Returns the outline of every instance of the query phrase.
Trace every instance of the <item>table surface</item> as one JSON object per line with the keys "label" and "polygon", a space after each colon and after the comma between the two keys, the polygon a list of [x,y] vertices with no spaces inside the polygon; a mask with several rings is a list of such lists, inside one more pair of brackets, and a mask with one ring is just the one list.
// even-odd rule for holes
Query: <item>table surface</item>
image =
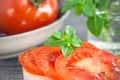
{"label": "table surface", "polygon": [[[13,58],[5,59],[4,60],[0,60],[0,80],[23,80],[22,77],[23,77],[22,72],[22,68],[20,64],[18,62],[18,58],[16,57]],[[61,27],[60,30],[60,31],[65,30],[63,29],[67,26],[65,25],[70,25],[76,30],[76,34],[83,40],[87,40],[87,30],[85,26],[86,22],[85,24],[86,20],[84,16],[75,16],[73,11],[71,11],[70,15],[68,17]]]}

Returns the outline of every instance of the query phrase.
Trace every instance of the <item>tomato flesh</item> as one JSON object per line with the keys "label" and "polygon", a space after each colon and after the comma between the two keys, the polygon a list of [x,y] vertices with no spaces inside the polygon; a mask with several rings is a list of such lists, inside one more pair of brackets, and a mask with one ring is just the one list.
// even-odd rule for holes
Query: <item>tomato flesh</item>
{"label": "tomato flesh", "polygon": [[[106,51],[94,48],[89,48],[88,46],[84,46],[84,45],[74,51],[68,58],[64,58],[64,56],[62,55],[57,58],[55,65],[56,70],[59,74],[59,75],[63,76],[63,79],[66,80],[66,79],[71,80],[76,80],[74,79],[81,80],[120,80],[120,70],[119,72],[120,68],[120,58]],[[68,77],[69,75],[69,79]]]}
{"label": "tomato flesh", "polygon": [[38,66],[43,72],[46,76],[50,77],[55,80],[57,79],[58,80],[62,80],[62,79],[58,74],[55,69],[55,66],[54,66],[56,59],[60,54],[61,52],[59,48],[49,47],[50,46],[45,46],[41,48],[35,56],[35,59],[37,60],[35,60]]}
{"label": "tomato flesh", "polygon": [[19,61],[25,69],[34,74],[43,75],[42,69],[41,71],[35,62],[34,55],[37,53],[38,49],[39,48],[32,48],[34,49],[30,49],[20,54],[18,58]]}
{"label": "tomato flesh", "polygon": [[84,42],[82,46],[81,46],[75,50],[73,52],[70,56],[66,57],[64,57],[60,49],[60,47],[57,47],[43,46],[39,48],[34,48],[24,52],[19,56],[19,61],[29,72],[41,75],[44,75],[49,77],[53,79],[54,80],[120,80],[120,57],[118,57],[111,53],[104,50],[99,49],[89,43]]}
{"label": "tomato flesh", "polygon": [[[57,72],[59,73],[59,75],[63,76],[64,80],[66,80],[68,78],[68,80],[76,80],[74,79],[79,80],[94,80],[95,78],[91,73],[84,69],[80,68],[80,66],[78,66],[78,62],[79,64],[81,60],[82,61],[84,58],[88,58],[92,56],[90,54],[86,54],[86,55],[84,53],[80,54],[78,54],[79,50],[78,52],[78,48],[76,51],[79,56],[74,55],[77,53],[73,54],[67,58],[63,58],[65,57],[62,55],[58,57],[55,64]],[[68,74],[69,75],[69,79],[68,76]],[[86,49],[85,52],[86,53]],[[94,51],[93,49],[92,51]]]}

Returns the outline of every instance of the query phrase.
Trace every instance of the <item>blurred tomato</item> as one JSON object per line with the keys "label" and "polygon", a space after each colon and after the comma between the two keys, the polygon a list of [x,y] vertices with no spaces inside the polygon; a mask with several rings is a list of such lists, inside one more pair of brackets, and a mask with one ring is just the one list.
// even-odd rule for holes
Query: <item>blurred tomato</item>
{"label": "blurred tomato", "polygon": [[[36,29],[45,25],[47,25],[51,23],[57,18],[58,14],[58,0],[44,0],[40,3],[39,4],[38,8],[36,7],[35,6],[33,2],[32,2],[33,0],[4,0],[0,0],[0,30],[1,30],[7,34],[10,35],[21,33],[29,31]],[[38,0],[34,0],[35,1],[36,1]]]}

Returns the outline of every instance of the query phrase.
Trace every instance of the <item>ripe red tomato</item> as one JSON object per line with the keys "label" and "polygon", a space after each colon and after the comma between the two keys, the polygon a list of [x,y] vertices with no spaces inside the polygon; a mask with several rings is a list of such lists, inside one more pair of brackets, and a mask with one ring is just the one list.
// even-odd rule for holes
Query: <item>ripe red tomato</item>
{"label": "ripe red tomato", "polygon": [[1,30],[7,34],[9,35],[21,33],[29,31],[36,29],[45,25],[47,25],[51,23],[57,18],[58,14],[58,1],[56,0],[45,0],[41,3],[40,4],[40,5],[37,9],[33,4],[32,2],[31,4],[31,0],[0,0],[0,30]]}
{"label": "ripe red tomato", "polygon": [[82,43],[84,44],[75,50],[73,52],[70,56],[66,57],[64,57],[59,47],[41,46],[43,47],[38,48],[34,48],[26,51],[22,53],[19,57],[19,61],[22,65],[26,69],[30,72],[36,74],[44,75],[49,77],[53,79],[54,80],[120,80],[120,57],[118,57],[114,55],[109,52],[97,48],[91,44],[86,42],[84,42]]}
{"label": "ripe red tomato", "polygon": [[77,49],[73,52],[73,54],[66,58],[65,59],[63,55],[62,55],[57,58],[55,64],[56,72],[57,70],[58,74],[62,76],[64,80],[118,80],[116,79],[120,80],[120,75],[119,77],[120,73],[119,71],[120,69],[120,58],[106,51],[98,49],[86,47],[83,44],[83,46]]}
{"label": "ripe red tomato", "polygon": [[54,65],[57,58],[61,53],[61,50],[58,48],[51,47],[47,46],[43,46],[43,48],[42,46],[40,50],[39,48],[39,52],[38,50],[37,54],[35,54],[35,59],[36,63],[41,70],[42,70],[45,75],[53,79],[54,80],[63,80],[58,74],[55,69],[55,65]]}
{"label": "ripe red tomato", "polygon": [[19,55],[18,60],[20,63],[20,65],[21,63],[23,67],[30,72],[34,74],[43,75],[43,73],[41,69],[40,70],[36,63],[34,57],[34,56],[37,52],[39,49],[40,48],[32,48],[34,49],[30,49],[26,51],[25,51]]}

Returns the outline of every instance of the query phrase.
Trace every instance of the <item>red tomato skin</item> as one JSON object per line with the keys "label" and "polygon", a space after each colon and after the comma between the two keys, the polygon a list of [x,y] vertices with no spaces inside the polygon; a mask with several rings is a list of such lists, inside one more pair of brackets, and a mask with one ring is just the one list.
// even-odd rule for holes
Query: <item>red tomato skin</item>
{"label": "red tomato skin", "polygon": [[41,75],[43,75],[43,71],[42,73],[41,69],[39,69],[39,68],[35,62],[34,55],[37,53],[38,49],[39,48],[34,48],[30,49],[21,53],[18,58],[19,63],[23,66],[21,67],[23,67],[28,71],[34,74]]}
{"label": "red tomato skin", "polygon": [[88,43],[83,44],[82,46],[75,50],[73,52],[69,57],[65,58],[64,57],[62,54],[56,59],[55,66],[57,73],[62,77],[63,77],[64,80],[120,80],[120,75],[119,77],[120,73],[119,71],[120,69],[120,58],[112,54],[111,53],[104,50],[98,49],[90,44]]}
{"label": "red tomato skin", "polygon": [[35,60],[38,67],[42,70],[45,75],[46,76],[47,76],[53,79],[54,80],[63,80],[58,74],[55,69],[55,62],[57,58],[61,53],[60,49],[58,48],[56,48],[48,46],[44,46],[42,47],[41,47],[37,53],[36,55],[35,53]]}
{"label": "red tomato skin", "polygon": [[71,68],[66,65],[68,61],[68,60],[66,57],[65,59],[63,55],[60,55],[57,59],[55,65],[56,70],[59,75],[65,80],[97,80],[93,77],[95,76],[90,75],[90,73],[83,71],[85,70],[80,70],[76,68]]}
{"label": "red tomato skin", "polygon": [[[95,57],[98,57],[96,58],[104,64],[108,66],[109,71],[106,71],[103,75],[103,73],[98,74],[99,76],[99,80],[120,80],[120,70],[119,72],[120,68],[120,58],[117,56],[116,56],[113,54],[107,51],[103,50],[98,50],[100,51],[95,52]],[[96,56],[96,54],[97,54],[97,55]]]}
{"label": "red tomato skin", "polygon": [[0,30],[1,30],[7,34],[10,35],[17,34],[29,31],[42,27],[51,23],[56,20],[56,19],[58,15],[58,1],[56,0],[45,0],[45,1],[41,3],[39,8],[37,8],[29,1],[31,0],[0,0]]}
{"label": "red tomato skin", "polygon": [[[75,63],[80,60],[84,59],[85,57],[91,57],[91,54],[89,53],[95,53],[93,52],[100,50],[98,48],[91,44],[87,42],[83,42],[83,45],[77,49],[73,51],[73,52],[69,57],[65,58],[62,54],[56,59],[55,66],[57,73],[65,80],[97,80],[95,76],[94,76],[90,73],[89,72],[78,68],[74,66],[74,62]],[[81,53],[81,57],[76,56],[76,54],[78,54]],[[83,48],[82,51],[83,53],[79,52],[82,50],[79,49]],[[86,51],[87,50],[89,51]],[[83,57],[84,55],[84,58]]]}

